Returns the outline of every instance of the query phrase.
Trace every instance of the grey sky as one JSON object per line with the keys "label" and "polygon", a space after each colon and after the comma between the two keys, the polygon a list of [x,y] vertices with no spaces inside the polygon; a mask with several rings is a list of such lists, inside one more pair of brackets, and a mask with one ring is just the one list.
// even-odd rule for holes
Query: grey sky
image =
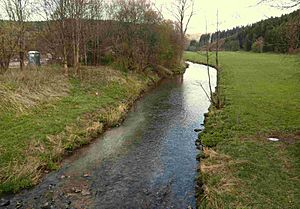
{"label": "grey sky", "polygon": [[[195,0],[195,8],[196,14],[191,21],[188,31],[189,34],[196,34],[205,33],[205,21],[207,18],[208,26],[208,32],[212,32],[216,30],[216,13],[217,9],[219,10],[220,30],[232,28],[236,26],[247,25],[272,16],[279,16],[283,14],[289,13],[298,8],[291,9],[287,9],[283,10],[265,5],[257,5],[258,0]],[[165,18],[168,19],[173,19],[171,12],[167,8],[171,8],[171,2],[176,0],[150,0],[156,4],[157,8],[161,8]],[[41,20],[41,16],[37,15],[32,15],[34,20]],[[3,8],[0,8],[0,16],[5,17],[1,13],[3,13]],[[38,2],[42,0],[31,0]]]}
{"label": "grey sky", "polygon": [[[265,19],[272,16],[280,16],[287,13],[291,12],[297,8],[287,10],[283,10],[265,5],[257,5],[258,0],[195,0],[195,4],[196,14],[193,18],[189,27],[188,32],[189,34],[200,33],[205,33],[205,19],[207,19],[208,25],[208,31],[212,32],[216,30],[216,14],[217,8],[219,11],[219,17],[221,24],[219,29],[229,29],[238,26],[254,23],[262,19]],[[171,19],[173,15],[171,15],[166,8],[170,7],[172,0],[153,0],[159,8],[162,8],[165,18]]]}

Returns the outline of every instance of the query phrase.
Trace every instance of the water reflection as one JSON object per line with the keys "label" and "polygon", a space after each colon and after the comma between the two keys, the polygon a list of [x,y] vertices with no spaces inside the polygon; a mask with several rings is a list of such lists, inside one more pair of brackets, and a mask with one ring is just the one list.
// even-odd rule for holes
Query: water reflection
{"label": "water reflection", "polygon": [[[197,134],[193,132],[194,128],[198,128],[203,121],[203,115],[209,107],[209,102],[200,86],[199,81],[208,90],[207,68],[201,65],[191,63],[184,75],[163,81],[155,90],[149,93],[133,107],[127,118],[121,126],[108,131],[95,143],[84,151],[75,161],[66,161],[62,169],[56,173],[52,174],[40,185],[30,193],[44,193],[46,189],[42,190],[44,184],[47,185],[51,182],[55,182],[58,188],[63,188],[70,182],[57,180],[62,175],[70,176],[78,181],[84,173],[89,173],[91,177],[85,183],[93,195],[88,206],[92,208],[186,208],[190,206],[195,207],[195,180],[197,162],[196,161],[196,149],[194,144]],[[216,83],[216,71],[211,69],[212,83],[214,87]],[[39,205],[41,200],[29,200]]]}

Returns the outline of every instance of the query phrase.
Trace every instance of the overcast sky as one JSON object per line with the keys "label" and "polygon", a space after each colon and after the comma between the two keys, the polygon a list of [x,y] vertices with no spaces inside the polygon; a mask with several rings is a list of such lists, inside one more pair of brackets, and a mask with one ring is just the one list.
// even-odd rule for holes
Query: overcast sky
{"label": "overcast sky", "polygon": [[[188,34],[202,34],[206,32],[205,25],[206,25],[205,21],[207,18],[208,26],[208,32],[214,32],[216,29],[216,14],[218,8],[219,12],[220,30],[230,29],[236,26],[248,25],[269,17],[281,16],[283,14],[290,13],[297,8],[286,10],[288,9],[283,10],[266,5],[257,5],[258,0],[195,0],[195,9],[196,15],[192,19],[190,25],[188,29]],[[173,19],[171,12],[166,8],[171,8],[171,3],[177,0],[150,0],[158,7],[156,8],[162,9],[163,14],[166,19]],[[41,20],[39,16],[33,15],[33,19],[37,20]],[[1,13],[3,13],[2,8],[0,8],[0,18],[2,17]],[[283,1],[288,1],[286,0],[280,0]]]}
{"label": "overcast sky", "polygon": [[[258,0],[195,0],[195,6],[196,14],[193,18],[187,33],[191,34],[200,33],[205,33],[205,18],[208,22],[208,32],[212,32],[216,30],[216,15],[217,9],[219,10],[220,30],[229,29],[238,26],[250,24],[272,16],[280,16],[283,14],[289,13],[296,9],[290,10],[283,10],[265,5],[257,5]],[[166,8],[170,7],[172,0],[153,0],[159,8],[162,8],[164,16],[168,19],[172,18],[172,15],[168,12]]]}

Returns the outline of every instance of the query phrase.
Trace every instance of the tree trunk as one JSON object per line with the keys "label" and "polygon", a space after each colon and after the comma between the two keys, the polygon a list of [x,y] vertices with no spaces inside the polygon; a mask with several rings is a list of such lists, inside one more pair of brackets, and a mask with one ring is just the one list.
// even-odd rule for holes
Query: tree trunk
{"label": "tree trunk", "polygon": [[63,63],[64,71],[65,75],[68,75],[68,71],[67,58],[67,50],[66,46],[65,33],[64,35],[65,31],[65,22],[63,19],[62,24],[62,29],[61,33],[62,35],[63,51]]}
{"label": "tree trunk", "polygon": [[80,27],[79,18],[76,18],[76,53],[75,51],[76,55],[76,61],[75,59],[76,65],[76,72],[77,74],[81,73],[78,71],[80,70],[79,65],[80,48]]}
{"label": "tree trunk", "polygon": [[97,61],[97,57],[98,47],[97,49],[98,46],[97,41],[97,37],[94,42],[94,64],[95,66],[98,65]]}
{"label": "tree trunk", "polygon": [[218,54],[219,46],[219,20],[218,9],[217,11],[217,34],[216,49],[216,65],[218,68],[219,64]]}
{"label": "tree trunk", "polygon": [[214,105],[213,93],[211,85],[211,78],[210,74],[209,59],[209,55],[208,44],[207,46],[206,56],[207,58],[207,70],[208,76],[209,86],[211,101],[213,104]]}
{"label": "tree trunk", "polygon": [[74,28],[72,33],[73,37],[73,42],[72,40],[73,44],[73,67],[75,70],[76,73],[77,71],[77,64],[76,59],[77,61],[76,56],[76,50],[77,52],[76,47],[76,35],[75,30]]}
{"label": "tree trunk", "polygon": [[63,50],[63,68],[64,66],[65,75],[68,75],[68,71],[67,58],[67,50],[65,45],[64,43]]}
{"label": "tree trunk", "polygon": [[20,49],[19,55],[20,63],[20,70],[23,70],[24,68],[24,52],[22,48],[21,47],[23,47],[23,44],[20,44]]}
{"label": "tree trunk", "polygon": [[24,68],[24,59],[25,61],[24,54],[25,56],[24,50],[25,52],[24,47],[24,27],[23,22],[20,22],[21,26],[21,29],[19,43],[19,58],[20,66],[20,70],[23,70]]}
{"label": "tree trunk", "polygon": [[84,64],[87,65],[87,47],[85,42],[84,45]]}

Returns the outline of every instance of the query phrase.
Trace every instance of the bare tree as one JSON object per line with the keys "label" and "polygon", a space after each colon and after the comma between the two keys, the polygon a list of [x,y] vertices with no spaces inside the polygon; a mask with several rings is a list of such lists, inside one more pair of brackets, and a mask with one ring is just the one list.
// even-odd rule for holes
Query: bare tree
{"label": "bare tree", "polygon": [[[99,57],[100,52],[99,48],[100,42],[100,36],[103,32],[101,28],[104,6],[104,0],[78,0],[74,1],[68,0],[44,0],[44,5],[43,5],[47,18],[49,40],[56,44],[56,50],[62,57],[66,75],[68,72],[68,65],[72,66],[76,69],[76,73],[79,73],[79,66],[82,61],[86,65],[88,62],[88,56],[89,52],[93,53],[94,58]],[[90,59],[93,60],[95,65],[98,64],[98,59]]]}
{"label": "bare tree", "polygon": [[219,10],[217,10],[217,24],[216,22],[217,29],[216,36],[217,34],[216,47],[216,58],[217,76],[217,88],[216,88],[214,104],[217,109],[218,109],[222,107],[222,102],[223,102],[221,97],[220,82],[221,72],[222,72],[220,67],[219,66],[219,33]]}
{"label": "bare tree", "polygon": [[[85,18],[87,20],[85,24],[83,24],[82,33],[83,56],[84,63],[87,65],[88,61],[88,57],[87,53],[92,54],[93,60],[93,64],[97,66],[100,62],[99,58],[101,53],[100,46],[101,41],[103,38],[103,34],[107,32],[104,30],[106,29],[102,28],[103,22],[100,20],[103,20],[104,16],[104,7],[105,5],[104,0],[90,0],[87,6]],[[88,43],[91,43],[91,47],[88,46]]]}
{"label": "bare tree", "polygon": [[[220,86],[220,79],[221,69],[218,65],[218,57],[217,59],[218,53],[218,45],[217,43],[216,54],[216,59],[217,81],[217,85],[215,93],[213,93],[212,88],[211,82],[210,67],[209,60],[210,62],[210,55],[209,55],[211,40],[212,39],[211,34],[210,35],[207,31],[207,20],[206,23],[206,33],[208,36],[206,46],[206,62],[208,78],[209,92],[209,94],[205,91],[202,85],[201,86],[203,90],[204,90],[210,101],[213,106],[218,109],[222,108],[224,102],[221,97]],[[217,32],[218,30],[218,23],[217,25]],[[217,15],[218,17],[218,12]]]}
{"label": "bare tree", "polygon": [[299,37],[300,25],[300,9],[297,17],[293,19],[288,22],[286,27],[287,27],[285,35],[286,36],[289,48],[288,51],[289,53],[293,53],[293,52],[297,51],[297,50],[300,45]]}
{"label": "bare tree", "polygon": [[18,36],[16,35],[16,31],[18,30],[15,23],[10,21],[11,22],[0,21],[0,73],[4,73],[9,67],[9,65],[10,61],[15,54],[18,47]]}
{"label": "bare tree", "polygon": [[6,13],[7,18],[11,21],[17,22],[18,24],[18,32],[17,30],[18,36],[19,53],[20,65],[20,69],[22,70],[24,69],[25,51],[25,34],[26,30],[25,21],[28,20],[29,16],[31,12],[31,6],[29,0],[1,0],[2,2],[2,6],[3,6]]}
{"label": "bare tree", "polygon": [[179,29],[181,34],[181,37],[182,47],[184,47],[186,33],[188,29],[188,27],[192,18],[195,13],[194,8],[194,0],[174,0],[172,7],[173,7],[171,11],[174,17],[179,25]]}
{"label": "bare tree", "polygon": [[216,65],[218,68],[219,64],[219,59],[218,55],[219,47],[219,12],[217,9],[217,16],[216,14],[217,18],[217,21],[216,26],[217,24],[217,29],[216,33],[217,37],[215,38],[217,38],[216,43]]}
{"label": "bare tree", "polygon": [[281,8],[286,9],[299,7],[300,5],[300,0],[261,0],[257,3],[260,4],[267,4],[272,6],[273,7]]}
{"label": "bare tree", "polygon": [[69,0],[67,9],[70,16],[72,28],[72,35],[73,55],[73,65],[76,72],[78,75],[80,72],[80,48],[82,29],[82,23],[85,17],[89,2],[88,0]]}
{"label": "bare tree", "polygon": [[[210,69],[209,64],[209,51],[211,36],[209,33],[209,38],[207,39],[206,50],[206,63],[207,67],[208,79],[209,84],[210,98],[211,103],[214,105],[213,93],[211,83]],[[206,23],[206,34],[208,34],[207,27],[207,20]]]}
{"label": "bare tree", "polygon": [[[67,53],[67,44],[66,35],[67,31],[66,27],[67,21],[67,0],[44,0],[43,5],[43,9],[46,17],[48,34],[51,33],[52,35],[55,34],[54,36],[58,43],[59,44],[54,47],[61,49],[61,53],[63,62],[63,66],[65,70],[65,75],[68,75]],[[54,40],[50,40],[52,41],[51,45],[52,45],[56,42]]]}

